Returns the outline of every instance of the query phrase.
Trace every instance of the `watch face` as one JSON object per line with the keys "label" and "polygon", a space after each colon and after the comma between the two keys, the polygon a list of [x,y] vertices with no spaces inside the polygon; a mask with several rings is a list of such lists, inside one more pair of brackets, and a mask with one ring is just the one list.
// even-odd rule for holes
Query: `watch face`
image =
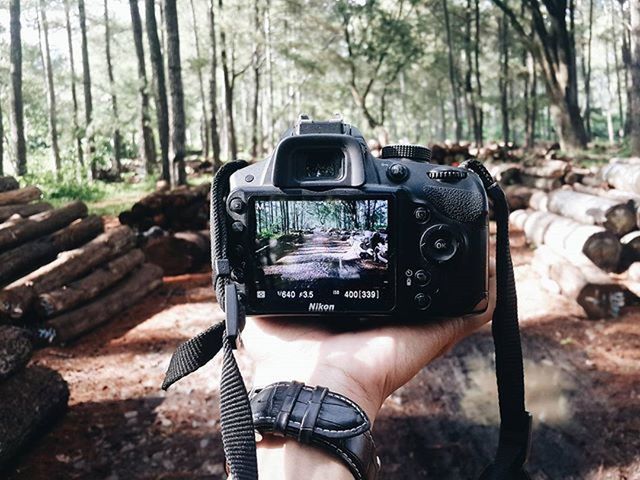
{"label": "watch face", "polygon": [[256,198],[253,202],[253,214],[255,233],[254,259],[251,263],[255,265],[254,280],[249,296],[251,310],[255,312],[276,313],[372,312],[389,310],[394,302],[394,270],[389,253],[390,237],[391,198],[346,198],[315,197],[306,199]]}

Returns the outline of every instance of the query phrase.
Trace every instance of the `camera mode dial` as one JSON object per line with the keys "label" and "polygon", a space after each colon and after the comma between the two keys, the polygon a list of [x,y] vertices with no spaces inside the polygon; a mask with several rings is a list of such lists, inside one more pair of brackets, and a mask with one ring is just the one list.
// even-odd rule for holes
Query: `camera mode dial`
{"label": "camera mode dial", "polygon": [[444,170],[432,170],[427,173],[428,177],[432,179],[447,182],[455,182],[463,179],[467,177],[467,172],[461,170],[449,169]]}
{"label": "camera mode dial", "polygon": [[394,145],[388,145],[382,148],[380,157],[381,159],[400,158],[404,158],[419,161],[429,162],[432,154],[430,149],[421,145],[401,144],[396,144]]}

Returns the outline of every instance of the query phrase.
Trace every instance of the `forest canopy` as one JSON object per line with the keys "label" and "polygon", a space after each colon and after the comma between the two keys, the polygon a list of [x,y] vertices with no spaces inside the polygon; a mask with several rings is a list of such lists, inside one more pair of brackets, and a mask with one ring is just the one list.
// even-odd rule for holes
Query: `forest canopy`
{"label": "forest canopy", "polygon": [[28,172],[86,172],[91,177],[120,173],[122,160],[140,158],[147,172],[177,183],[185,183],[184,159],[193,153],[211,159],[215,166],[231,158],[257,159],[268,153],[280,135],[303,112],[322,119],[338,112],[362,129],[368,138],[419,143],[468,140],[479,145],[493,140],[531,147],[538,141],[557,141],[566,150],[582,149],[595,142],[615,144],[640,153],[640,114],[640,0],[572,0],[566,1],[456,0],[172,0],[1,0],[0,11],[0,170],[22,175]]}

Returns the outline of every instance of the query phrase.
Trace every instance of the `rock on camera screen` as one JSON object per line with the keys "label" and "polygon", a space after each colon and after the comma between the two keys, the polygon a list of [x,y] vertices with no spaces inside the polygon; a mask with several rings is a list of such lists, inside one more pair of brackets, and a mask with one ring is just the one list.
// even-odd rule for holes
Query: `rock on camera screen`
{"label": "rock on camera screen", "polygon": [[310,312],[317,313],[347,311],[387,311],[393,303],[393,269],[390,263],[389,223],[390,199],[369,199],[254,200],[256,278],[254,291],[250,292],[251,302],[257,312]]}

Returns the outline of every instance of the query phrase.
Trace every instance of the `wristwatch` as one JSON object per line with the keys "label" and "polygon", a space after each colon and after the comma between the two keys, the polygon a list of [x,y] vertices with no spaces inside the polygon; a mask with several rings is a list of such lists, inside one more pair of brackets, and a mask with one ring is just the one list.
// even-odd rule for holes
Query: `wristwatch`
{"label": "wristwatch", "polygon": [[274,383],[264,388],[253,390],[250,400],[254,427],[261,435],[268,434],[293,438],[304,444],[315,445],[339,457],[347,466],[357,480],[373,480],[377,478],[380,466],[371,432],[371,424],[366,414],[355,402],[344,396],[319,386],[312,387],[296,381]]}

